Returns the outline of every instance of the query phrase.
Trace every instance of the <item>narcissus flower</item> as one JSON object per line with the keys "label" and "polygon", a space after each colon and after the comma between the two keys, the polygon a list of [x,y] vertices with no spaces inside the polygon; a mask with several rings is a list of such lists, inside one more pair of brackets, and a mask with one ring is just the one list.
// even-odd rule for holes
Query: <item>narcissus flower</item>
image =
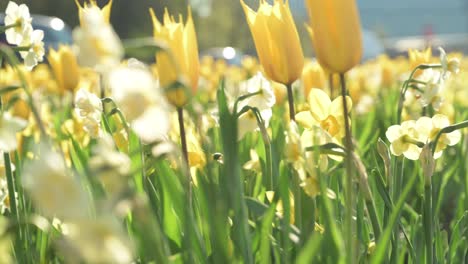
{"label": "narcissus flower", "polygon": [[7,152],[14,151],[17,147],[17,141],[16,134],[25,128],[28,122],[18,117],[12,117],[8,112],[4,112],[0,114],[0,151]]}
{"label": "narcissus flower", "polygon": [[[157,19],[152,9],[149,10],[152,17],[154,32],[153,30],[155,40],[162,41],[168,45],[169,50],[163,50],[156,53],[157,68],[160,84],[166,88],[168,87],[181,77],[187,80],[193,94],[198,89],[198,83],[200,68],[198,54],[198,47],[194,24],[193,22],[190,7],[188,10],[188,17],[184,26],[181,16],[178,22],[171,16],[166,8],[163,20],[163,24]],[[170,103],[178,107],[185,105],[188,100],[188,96],[182,87],[179,88],[167,89],[166,94]]]}
{"label": "narcissus flower", "polygon": [[307,0],[306,3],[310,19],[310,26],[308,28],[319,63],[329,71],[337,73],[345,73],[360,62],[362,54],[362,35],[359,15],[355,0],[330,0],[326,1],[318,0]]}
{"label": "narcissus flower", "polygon": [[392,155],[399,156],[403,154],[406,158],[413,160],[418,160],[420,156],[422,148],[418,145],[425,143],[424,139],[424,135],[421,135],[416,128],[416,121],[412,120],[403,122],[401,125],[393,125],[388,128],[386,132],[386,136],[391,144],[390,148]]}
{"label": "narcissus flower", "polygon": [[460,60],[457,58],[453,58],[449,59],[445,51],[442,47],[439,47],[440,55],[440,60],[442,65],[443,73],[443,77],[445,77],[449,75],[451,73],[458,74],[458,73],[460,69]]}
{"label": "narcissus flower", "polygon": [[58,50],[50,49],[49,54],[47,58],[49,62],[53,72],[55,78],[57,82],[59,91],[63,94],[64,91],[68,91],[73,92],[77,85],[79,81],[79,68],[76,56],[70,47],[64,45],[60,45]]}
{"label": "narcissus flower", "polygon": [[10,28],[5,31],[6,39],[9,44],[20,45],[25,37],[29,37],[30,32],[26,30],[31,27],[32,19],[29,12],[29,8],[24,4],[17,5],[15,2],[10,1],[7,6],[5,13],[5,18],[4,23],[6,27],[10,26],[15,25],[14,27]]}
{"label": "narcissus flower", "polygon": [[[345,132],[343,110],[343,100],[341,96],[337,97],[332,101],[326,93],[320,89],[312,88],[308,97],[308,102],[310,107],[310,111],[299,112],[296,116],[296,121],[304,127],[309,129],[315,126],[319,126],[333,137],[337,139],[344,138]],[[348,107],[348,111],[350,111],[352,107],[352,102],[351,98],[347,96],[346,98]]]}
{"label": "narcissus flower", "polygon": [[96,219],[76,219],[65,223],[68,231],[65,235],[65,240],[60,245],[63,253],[70,259],[77,259],[77,254],[79,254],[79,258],[81,262],[90,263],[115,263],[119,264],[130,263],[133,261],[133,246],[118,220],[114,216],[108,215],[99,215]]}
{"label": "narcissus flower", "polygon": [[37,151],[40,155],[40,159],[31,160],[25,161],[23,176],[23,184],[28,193],[31,197],[36,207],[40,209],[45,216],[52,217],[56,216],[62,219],[75,219],[83,218],[87,216],[89,200],[80,182],[71,173],[67,168],[63,156],[53,151],[51,146],[41,143]]}
{"label": "narcissus flower", "polygon": [[[444,128],[450,126],[450,122],[448,117],[440,114],[435,114],[432,118],[428,117],[422,117],[416,121],[417,131],[427,138],[427,141],[433,141],[439,132]],[[448,146],[452,146],[458,143],[461,138],[461,134],[459,130],[456,130],[450,133],[443,133],[438,140],[437,145],[435,149],[434,156],[435,159],[439,158],[442,154],[443,150]]]}
{"label": "narcissus flower", "polygon": [[122,111],[134,132],[146,143],[151,143],[164,139],[170,128],[168,109],[168,104],[160,93],[158,84],[149,71],[142,65],[136,63],[118,67],[111,71],[108,77],[108,82],[111,89],[111,96]]}
{"label": "narcissus flower", "polygon": [[25,35],[20,45],[25,47],[29,47],[29,51],[21,51],[20,54],[24,60],[24,64],[26,69],[30,70],[34,67],[40,62],[42,62],[45,54],[43,38],[44,38],[44,32],[41,30],[35,30],[31,27],[27,27],[25,30]]}
{"label": "narcissus flower", "polygon": [[92,149],[93,155],[89,161],[89,166],[94,175],[100,179],[107,191],[111,194],[115,194],[122,190],[127,182],[125,177],[130,173],[131,162],[129,157],[125,154],[116,150],[112,137],[108,134],[104,134]]}
{"label": "narcissus flower", "polygon": [[301,76],[304,63],[303,53],[296,27],[288,5],[288,1],[280,0],[275,0],[272,6],[266,0],[261,0],[257,13],[250,8],[241,0],[242,5],[252,34],[260,61],[267,77],[276,82],[287,84],[291,84]]}
{"label": "narcissus flower", "polygon": [[84,129],[93,138],[97,138],[101,136],[101,129],[100,125],[102,110],[102,104],[100,99],[94,94],[87,91],[81,88],[76,94],[75,99],[75,111],[80,118]]}

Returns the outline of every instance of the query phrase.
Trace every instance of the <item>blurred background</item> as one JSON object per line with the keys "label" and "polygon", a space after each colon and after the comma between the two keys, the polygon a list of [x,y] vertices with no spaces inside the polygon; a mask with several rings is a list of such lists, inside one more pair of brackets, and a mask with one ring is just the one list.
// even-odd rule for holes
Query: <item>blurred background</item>
{"label": "blurred background", "polygon": [[[455,51],[468,52],[468,0],[397,0],[389,1],[357,0],[360,11],[364,35],[364,59],[371,58],[382,52],[386,52],[392,56],[404,54],[408,48],[423,48],[431,43],[435,47],[442,46],[449,51]],[[114,0],[111,17],[111,21],[116,31],[122,39],[148,37],[152,35],[152,27],[148,9],[153,7],[158,17],[161,17],[166,6],[172,14],[182,13],[185,17],[188,3],[192,6],[201,54],[208,53],[220,53],[221,57],[223,52],[230,56],[242,54],[254,54],[255,50],[242,8],[237,0]],[[16,3],[26,3],[29,7],[32,14],[38,14],[59,17],[71,28],[77,27],[78,21],[75,0],[17,0]],[[309,37],[305,30],[304,24],[307,20],[307,13],[305,7],[304,0],[289,0],[290,6],[303,43],[304,52],[308,55],[312,55],[312,51]],[[253,9],[257,8],[259,0],[245,0]],[[5,10],[8,0],[0,0],[0,10]],[[107,4],[108,0],[97,0],[99,7]],[[230,51],[226,53],[225,47],[234,47]]]}

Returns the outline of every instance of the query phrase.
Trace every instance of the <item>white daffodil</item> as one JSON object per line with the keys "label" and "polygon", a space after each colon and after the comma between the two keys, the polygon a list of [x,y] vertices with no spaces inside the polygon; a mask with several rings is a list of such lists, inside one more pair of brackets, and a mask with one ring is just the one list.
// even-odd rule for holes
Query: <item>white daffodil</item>
{"label": "white daffodil", "polygon": [[26,161],[23,170],[22,180],[24,187],[33,200],[34,204],[42,213],[48,217],[52,217],[56,216],[62,219],[74,219],[87,217],[88,206],[89,202],[85,192],[82,186],[67,168],[63,157],[52,150],[51,146],[44,144],[40,144],[37,151],[40,153],[40,159]]}
{"label": "white daffodil", "polygon": [[442,96],[445,86],[445,80],[443,74],[439,71],[430,68],[423,71],[421,75],[417,77],[417,80],[424,82],[426,84],[417,84],[418,90],[414,92],[415,97],[422,107],[426,107],[430,104],[435,110],[439,110],[440,107],[443,101],[443,96]]}
{"label": "white daffodil", "polygon": [[252,158],[243,165],[243,169],[248,170],[249,170],[259,173],[257,172],[261,172],[261,165],[259,157],[255,149],[250,149],[250,158]]}
{"label": "white daffodil", "polygon": [[[332,101],[326,93],[320,89],[312,88],[310,92],[309,91],[308,102],[310,107],[310,111],[299,112],[296,116],[297,122],[307,129],[310,129],[314,126],[318,126],[328,132],[332,137],[340,140],[344,137],[345,133],[343,110],[343,98],[340,96]],[[348,114],[351,110],[352,106],[352,102],[351,98],[347,96],[346,99],[347,100]]]}
{"label": "white daffodil", "polygon": [[102,103],[99,97],[92,93],[84,89],[80,89],[76,92],[74,101],[75,105],[75,111],[79,117],[84,118],[92,117],[100,121],[101,116],[102,112]]}
{"label": "white daffodil", "polygon": [[95,175],[99,178],[107,190],[112,193],[117,193],[125,186],[126,180],[125,176],[129,176],[131,164],[130,158],[127,155],[116,150],[115,145],[112,138],[109,134],[105,134],[92,149],[93,155],[89,161],[89,166],[93,173]]}
{"label": "white daffodil", "polygon": [[121,264],[132,263],[133,259],[133,247],[118,220],[114,216],[105,215],[103,216],[98,216],[97,219],[79,219],[71,221],[65,223],[68,231],[65,235],[65,240],[61,245],[64,254],[68,255],[69,259],[76,259],[77,252],[82,261],[86,263],[112,263]]}
{"label": "white daffodil", "polygon": [[159,85],[150,72],[146,68],[138,66],[121,66],[111,71],[108,77],[108,81],[112,97],[125,116],[131,127],[134,131],[144,142],[149,143],[157,141],[161,141],[165,139],[170,129],[170,119],[168,111],[169,106],[160,92]]}
{"label": "white daffodil", "polygon": [[[240,140],[249,132],[254,131],[258,129],[258,122],[255,114],[252,110],[248,110],[248,111],[240,115],[238,119],[238,140]],[[259,109],[259,111],[260,115],[264,122],[265,127],[268,127],[270,119],[271,119],[273,113],[271,108],[267,108],[265,109]]]}
{"label": "white daffodil", "polygon": [[460,60],[457,58],[448,59],[448,57],[445,51],[442,47],[439,47],[440,55],[440,59],[443,71],[442,74],[444,78],[448,77],[449,73],[458,74],[460,66]]}
{"label": "white daffodil", "polygon": [[[259,93],[239,102],[238,111],[242,111],[243,108],[247,106],[255,108],[259,111],[260,115],[264,122],[265,127],[268,127],[272,114],[272,107],[276,101],[271,83],[259,72],[257,75],[244,82],[239,84],[239,96],[256,93]],[[258,129],[258,125],[256,117],[253,111],[249,110],[239,116],[238,133],[238,140],[241,140],[247,132],[253,131]]]}
{"label": "white daffodil", "polygon": [[21,46],[29,47],[29,51],[21,51],[20,54],[24,61],[25,66],[28,70],[32,70],[38,63],[43,61],[43,58],[45,54],[44,44],[43,40],[44,36],[44,32],[41,30],[33,30],[31,26],[28,26],[25,30],[31,33],[26,35],[29,37],[25,37],[21,43]]}
{"label": "white daffodil", "polygon": [[31,37],[28,35],[32,32],[25,30],[31,26],[32,19],[29,12],[29,8],[24,4],[18,5],[14,2],[10,1],[7,6],[5,13],[5,18],[4,23],[6,27],[14,25],[16,26],[10,28],[5,31],[6,39],[9,44],[16,45],[20,45],[23,41],[23,39]]}
{"label": "white daffodil", "polygon": [[247,99],[242,102],[241,105],[247,105],[261,109],[270,108],[274,106],[276,100],[272,86],[270,81],[269,81],[259,72],[258,74],[244,82],[240,83],[240,90],[245,92],[245,94],[249,94],[258,93],[258,94]]}
{"label": "white daffodil", "polygon": [[14,151],[17,147],[17,143],[16,134],[22,130],[27,126],[27,121],[16,117],[12,117],[8,112],[0,113],[0,151],[7,152]]}
{"label": "white daffodil", "polygon": [[76,92],[74,103],[75,103],[75,112],[80,119],[83,125],[84,130],[89,133],[92,138],[99,138],[102,132],[101,127],[102,103],[100,99],[95,94],[91,93],[84,89],[81,89]]}
{"label": "white daffodil", "polygon": [[[444,128],[450,126],[450,122],[447,116],[439,114],[435,114],[432,118],[428,117],[422,117],[416,121],[416,127],[419,133],[429,141],[433,141],[436,137],[439,132]],[[460,141],[461,137],[461,132],[457,130],[449,133],[443,133],[438,140],[436,148],[434,154],[435,159],[439,158],[442,154],[443,150],[448,146],[452,146],[456,144]]]}
{"label": "white daffodil", "polygon": [[[306,151],[307,147],[318,145],[322,142],[326,141],[322,137],[318,132],[322,128],[317,127],[317,131],[310,131],[314,135],[307,133],[300,135],[297,124],[293,121],[291,121],[285,133],[286,147],[285,146],[286,161],[290,163],[296,171],[301,181],[300,185],[309,196],[314,197],[319,193],[318,180],[317,176],[319,171],[325,171],[328,165],[328,163],[326,155],[317,154],[315,151]],[[325,131],[322,135],[326,133]]]}
{"label": "white daffodil", "polygon": [[389,127],[386,132],[386,136],[391,144],[390,148],[392,155],[399,156],[403,154],[406,158],[413,160],[418,160],[422,149],[417,145],[426,142],[424,135],[419,133],[416,127],[416,121],[412,120],[403,122],[401,125],[394,125]]}

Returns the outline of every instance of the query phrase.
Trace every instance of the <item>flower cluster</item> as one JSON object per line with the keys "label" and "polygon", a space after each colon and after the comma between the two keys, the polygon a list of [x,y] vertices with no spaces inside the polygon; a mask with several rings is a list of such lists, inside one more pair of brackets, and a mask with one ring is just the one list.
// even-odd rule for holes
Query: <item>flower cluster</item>
{"label": "flower cluster", "polygon": [[44,36],[44,32],[41,30],[34,30],[31,23],[32,19],[29,12],[29,8],[24,4],[18,5],[14,2],[10,1],[5,12],[5,27],[7,28],[5,32],[7,41],[10,44],[20,47],[20,54],[24,61],[26,68],[30,70],[40,62],[42,62],[45,53],[43,40]]}
{"label": "flower cluster", "polygon": [[[403,154],[407,158],[413,160],[419,160],[423,145],[431,143],[435,144],[434,140],[436,139],[439,132],[444,128],[450,125],[449,118],[443,115],[437,114],[432,117],[432,118],[424,116],[415,121],[413,120],[405,121],[400,125],[394,125],[389,127],[386,132],[387,139],[391,142],[390,148],[393,155],[399,156]],[[435,149],[434,158],[438,158],[442,155],[442,151],[448,146],[452,146],[459,142],[462,137],[459,130],[448,133],[443,133],[438,139]]]}
{"label": "flower cluster", "polygon": [[87,131],[92,138],[98,138],[102,134],[100,123],[101,123],[102,107],[102,103],[100,99],[94,94],[84,89],[77,90],[75,97],[75,111],[81,120],[83,124],[84,130]]}

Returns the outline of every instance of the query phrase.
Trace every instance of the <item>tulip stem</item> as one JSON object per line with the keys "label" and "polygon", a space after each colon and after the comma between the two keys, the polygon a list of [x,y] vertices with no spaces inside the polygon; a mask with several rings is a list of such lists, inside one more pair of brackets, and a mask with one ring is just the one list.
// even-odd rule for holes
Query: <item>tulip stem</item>
{"label": "tulip stem", "polygon": [[334,96],[334,86],[333,77],[333,73],[330,73],[329,76],[328,82],[329,82],[330,98],[332,98],[333,100]]}
{"label": "tulip stem", "polygon": [[288,94],[289,113],[290,119],[291,121],[295,121],[295,116],[294,101],[292,88],[292,84],[288,84],[286,85]]}
{"label": "tulip stem", "polygon": [[345,239],[345,245],[347,253],[345,258],[349,260],[348,264],[349,263],[355,263],[356,257],[355,244],[353,240],[353,235],[355,232],[355,227],[353,224],[353,217],[352,217],[354,205],[357,204],[354,202],[353,183],[354,173],[352,161],[353,146],[352,141],[351,128],[349,123],[348,112],[348,107],[346,98],[347,94],[346,87],[345,77],[342,72],[340,75],[341,91],[343,103],[343,113],[345,125],[345,150],[346,154],[345,161],[346,169],[345,192],[345,225],[344,229]]}
{"label": "tulip stem", "polygon": [[183,156],[183,170],[187,172],[187,174],[188,193],[190,201],[191,201],[192,192],[191,177],[189,163],[188,156],[188,152],[186,139],[186,135],[184,121],[183,109],[182,107],[178,107],[177,109],[179,126],[181,142],[181,148]]}

